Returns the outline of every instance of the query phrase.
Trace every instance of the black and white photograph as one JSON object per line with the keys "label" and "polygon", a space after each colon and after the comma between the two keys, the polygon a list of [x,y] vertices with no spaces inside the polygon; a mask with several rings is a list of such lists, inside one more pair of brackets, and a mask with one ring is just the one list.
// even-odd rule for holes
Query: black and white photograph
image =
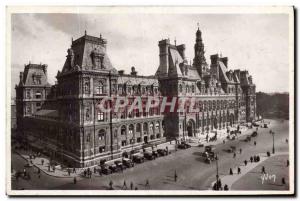
{"label": "black and white photograph", "polygon": [[294,49],[294,7],[284,7],[166,7],[117,7],[86,7],[8,6],[6,12],[6,77],[7,102],[6,127],[6,162],[6,194],[13,196],[35,195],[152,196],[169,196],[184,195],[189,196],[212,195],[291,195],[295,194]]}

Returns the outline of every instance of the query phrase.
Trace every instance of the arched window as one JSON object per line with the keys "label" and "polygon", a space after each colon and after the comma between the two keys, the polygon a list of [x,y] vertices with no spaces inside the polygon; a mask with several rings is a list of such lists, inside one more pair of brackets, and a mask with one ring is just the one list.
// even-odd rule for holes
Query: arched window
{"label": "arched window", "polygon": [[141,132],[141,125],[142,124],[138,123],[136,125],[136,132]]}
{"label": "arched window", "polygon": [[121,135],[126,135],[126,126],[124,124],[121,128]]}
{"label": "arched window", "polygon": [[97,90],[96,93],[99,94],[103,94],[104,92],[104,85],[102,81],[99,81],[97,86],[96,89]]}
{"label": "arched window", "polygon": [[149,129],[154,133],[155,130],[154,123],[151,122],[149,126]]}
{"label": "arched window", "polygon": [[131,134],[133,134],[134,130],[134,128],[133,124],[130,124],[128,129],[128,133]]}
{"label": "arched window", "polygon": [[179,87],[179,91],[181,94],[182,90],[182,85],[180,83]]}
{"label": "arched window", "polygon": [[98,138],[100,141],[105,139],[105,135],[106,133],[104,129],[101,129],[98,133]]}
{"label": "arched window", "polygon": [[145,122],[143,125],[143,130],[145,134],[148,134],[148,124]]}

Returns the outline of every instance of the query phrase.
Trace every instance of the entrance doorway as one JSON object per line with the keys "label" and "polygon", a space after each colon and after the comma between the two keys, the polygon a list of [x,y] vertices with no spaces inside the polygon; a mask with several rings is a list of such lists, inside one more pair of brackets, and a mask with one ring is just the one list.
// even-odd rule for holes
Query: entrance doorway
{"label": "entrance doorway", "polygon": [[144,136],[144,143],[147,144],[148,142],[148,136]]}
{"label": "entrance doorway", "polygon": [[195,124],[193,120],[191,119],[190,119],[187,124],[187,130],[188,136],[192,137],[195,136]]}

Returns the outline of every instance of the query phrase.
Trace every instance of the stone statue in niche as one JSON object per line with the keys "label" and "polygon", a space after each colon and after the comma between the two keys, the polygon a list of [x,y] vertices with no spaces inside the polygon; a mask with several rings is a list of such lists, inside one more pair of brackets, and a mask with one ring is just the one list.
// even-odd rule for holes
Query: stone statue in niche
{"label": "stone statue in niche", "polygon": [[85,94],[89,94],[90,92],[90,83],[88,79],[85,79],[84,82],[84,92]]}
{"label": "stone statue in niche", "polygon": [[90,121],[91,119],[91,114],[90,109],[91,108],[87,107],[85,113],[85,115],[86,121]]}

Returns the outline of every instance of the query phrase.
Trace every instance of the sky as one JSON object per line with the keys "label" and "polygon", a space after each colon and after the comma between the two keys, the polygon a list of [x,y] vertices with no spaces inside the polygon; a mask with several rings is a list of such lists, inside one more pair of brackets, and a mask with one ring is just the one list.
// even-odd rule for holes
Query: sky
{"label": "sky", "polygon": [[88,35],[101,36],[108,40],[107,52],[114,67],[118,70],[124,69],[128,74],[133,65],[140,75],[154,75],[159,65],[159,57],[158,40],[169,38],[173,44],[175,39],[177,44],[186,44],[186,56],[192,60],[194,56],[195,33],[198,25],[201,31],[206,53],[206,59],[210,64],[210,55],[218,53],[228,57],[229,69],[247,69],[252,76],[258,91],[269,92],[285,92],[289,91],[288,79],[289,75],[288,70],[288,16],[284,14],[92,14],[55,14],[13,14],[11,20],[12,30],[11,35],[12,95],[16,94],[13,87],[19,82],[19,72],[24,70],[24,65],[30,63],[42,63],[48,65],[48,77],[50,85],[55,83],[57,71],[62,69],[66,58],[67,50],[71,44],[71,38],[77,39],[83,35],[86,29]]}

